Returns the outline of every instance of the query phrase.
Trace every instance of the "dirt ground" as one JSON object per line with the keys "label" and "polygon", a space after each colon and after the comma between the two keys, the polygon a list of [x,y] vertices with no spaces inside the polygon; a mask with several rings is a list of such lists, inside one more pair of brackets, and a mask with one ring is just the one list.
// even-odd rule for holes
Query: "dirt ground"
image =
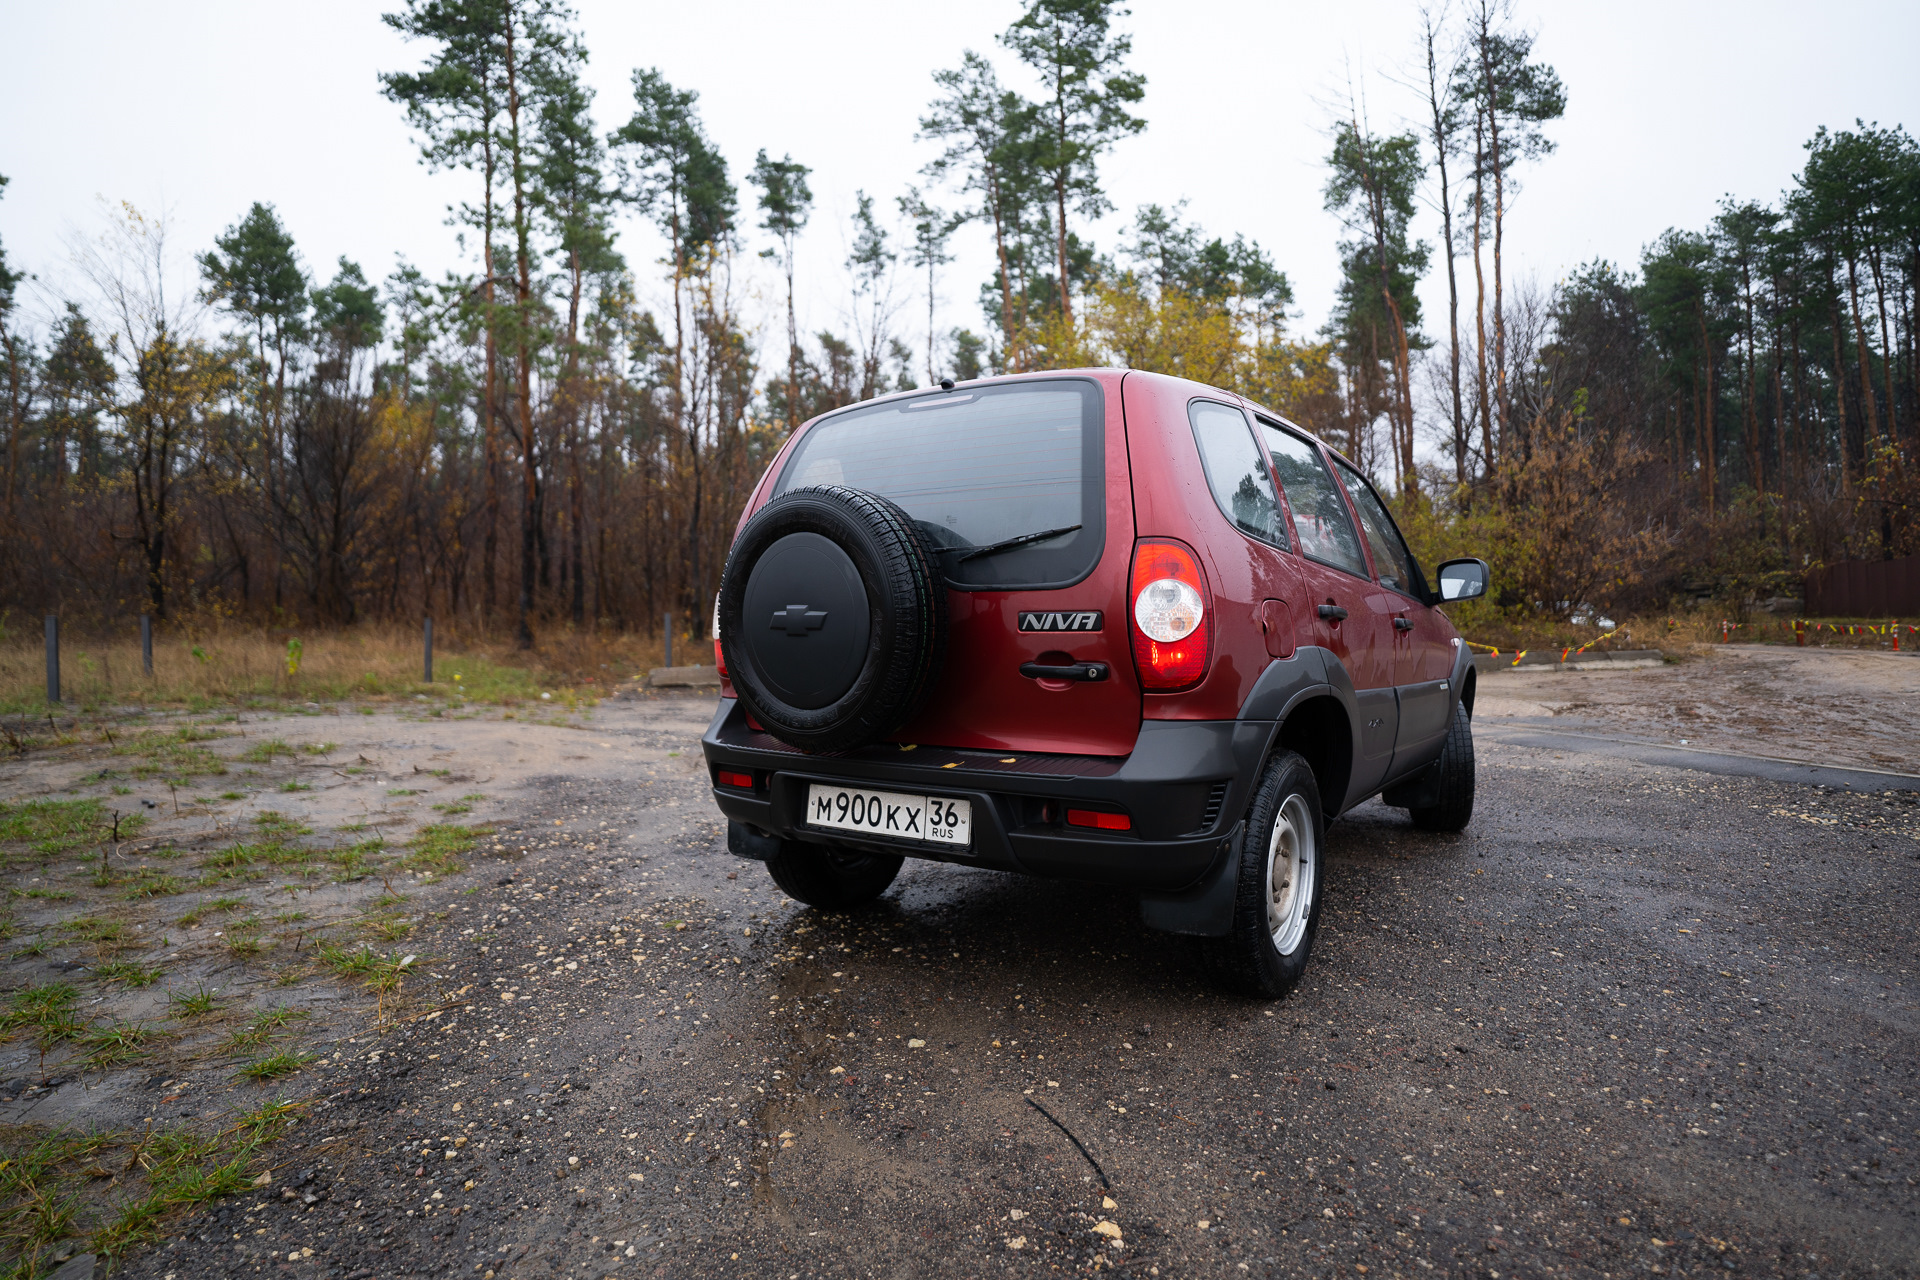
{"label": "dirt ground", "polygon": [[1559,671],[1549,668],[1521,668],[1484,674],[1479,686],[1476,716],[1618,734],[1634,739],[1717,750],[1920,774],[1920,654],[1758,645],[1726,645],[1658,669]]}
{"label": "dirt ground", "polygon": [[[727,849],[697,746],[712,698],[630,691],[592,707],[514,712],[409,704],[59,726],[0,766],[0,805],[86,801],[145,822],[129,839],[2,843],[7,900],[0,1134],[10,1148],[84,1128],[121,1137],[72,1166],[84,1212],[47,1238],[34,1273],[81,1253],[156,1173],[149,1134],[172,1125],[228,1134],[276,1103],[289,1109],[222,1194],[173,1202],[117,1253],[114,1274],[156,1280],[239,1275],[595,1280],[624,1276],[1208,1275],[1339,1276],[1904,1275],[1920,1252],[1920,1124],[1910,1079],[1920,1028],[1911,961],[1920,944],[1920,804],[1910,779],[1845,793],[1513,742],[1501,727],[1545,725],[1756,754],[1755,734],[1795,733],[1817,759],[1896,770],[1910,755],[1917,666],[1904,656],[1736,648],[1669,668],[1613,673],[1497,673],[1480,683],[1480,806],[1465,836],[1430,836],[1374,801],[1330,829],[1326,913],[1309,981],[1277,1006],[1221,997],[1208,988],[1187,942],[1145,931],[1127,894],[914,861],[879,904],[844,917],[802,909]],[[25,993],[67,987],[74,1020],[27,1019]],[[31,1215],[0,1202],[7,1239]]]}

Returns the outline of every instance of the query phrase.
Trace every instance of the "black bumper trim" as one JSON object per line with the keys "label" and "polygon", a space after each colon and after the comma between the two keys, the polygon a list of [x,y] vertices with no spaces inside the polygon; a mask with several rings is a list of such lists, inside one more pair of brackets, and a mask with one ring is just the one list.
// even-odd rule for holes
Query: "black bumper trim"
{"label": "black bumper trim", "polygon": [[[715,786],[713,796],[726,817],[768,836],[1124,886],[1155,894],[1180,894],[1219,867],[1277,726],[1261,721],[1147,721],[1129,757],[1037,757],[1029,768],[1000,766],[1000,756],[923,747],[911,753],[880,749],[837,755],[812,755],[766,746],[767,738],[748,727],[735,699],[723,699],[702,742],[709,767],[753,770],[762,783],[753,792]],[[812,782],[879,788],[969,800],[973,806],[971,847],[966,849],[858,836],[808,827],[802,818],[807,785]],[[1135,825],[1128,834],[1064,827],[1061,812],[1043,821],[1039,805],[1045,801],[1089,803],[1131,814]],[[1216,784],[1229,784],[1210,824],[1200,824]],[[973,762],[984,757],[1000,767],[980,767]],[[1097,766],[1076,771],[1075,762]]]}

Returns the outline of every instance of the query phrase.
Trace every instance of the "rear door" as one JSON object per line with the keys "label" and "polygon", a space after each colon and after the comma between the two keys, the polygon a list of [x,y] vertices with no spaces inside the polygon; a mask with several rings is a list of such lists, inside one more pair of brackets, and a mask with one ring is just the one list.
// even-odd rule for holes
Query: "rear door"
{"label": "rear door", "polygon": [[[944,671],[922,713],[893,737],[902,744],[1119,756],[1130,753],[1139,731],[1140,696],[1128,641],[1125,592],[1134,534],[1119,377],[1033,378],[891,399],[830,416],[809,427],[783,468],[772,493],[821,484],[839,484],[883,495],[903,507],[929,541],[949,590],[950,629]],[[1029,679],[1019,673],[1022,663],[1064,664],[1105,663],[1108,678],[1092,682]]]}
{"label": "rear door", "polygon": [[1302,641],[1324,646],[1338,657],[1352,682],[1357,706],[1359,745],[1353,781],[1354,795],[1370,790],[1385,777],[1393,757],[1399,712],[1393,686],[1393,626],[1370,573],[1350,511],[1317,444],[1263,417],[1262,432],[1291,512],[1302,557],[1304,612],[1307,629]]}
{"label": "rear door", "polygon": [[1379,607],[1390,617],[1392,629],[1392,679],[1397,691],[1399,712],[1394,771],[1398,773],[1435,755],[1447,731],[1451,700],[1447,685],[1451,670],[1451,645],[1441,638],[1445,630],[1427,602],[1424,579],[1382,500],[1363,477],[1345,463],[1336,461],[1337,471],[1353,503],[1374,564],[1381,589]]}

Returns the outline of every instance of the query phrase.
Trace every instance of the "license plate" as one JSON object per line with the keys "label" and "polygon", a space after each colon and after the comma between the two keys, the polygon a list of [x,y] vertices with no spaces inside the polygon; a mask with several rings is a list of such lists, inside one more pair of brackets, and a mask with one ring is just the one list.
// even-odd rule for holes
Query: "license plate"
{"label": "license plate", "polygon": [[814,784],[810,786],[806,816],[807,825],[924,842],[963,846],[970,845],[971,805],[965,800],[838,787]]}

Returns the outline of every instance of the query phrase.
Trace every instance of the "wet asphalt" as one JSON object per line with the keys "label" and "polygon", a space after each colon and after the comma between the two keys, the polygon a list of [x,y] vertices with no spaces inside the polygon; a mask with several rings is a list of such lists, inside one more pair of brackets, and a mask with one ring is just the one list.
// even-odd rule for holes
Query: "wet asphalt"
{"label": "wet asphalt", "polygon": [[1323,918],[1309,979],[1280,1003],[1258,1004],[1211,991],[1189,942],[1145,931],[1125,893],[911,861],[885,900],[855,915],[827,916],[786,901],[758,865],[731,858],[697,758],[699,708],[663,701],[602,714],[598,733],[686,737],[682,773],[644,790],[554,775],[500,836],[517,857],[446,882],[441,923],[417,934],[428,984],[406,1029],[364,1042],[282,1147],[274,1182],[124,1263],[123,1276],[516,1277],[1049,1275],[1105,1269],[1143,1276],[1920,1275],[1917,951],[1920,903],[1920,797],[1898,778],[1873,791],[1684,766],[1489,724],[1480,730],[1477,816],[1463,836],[1416,833],[1401,812],[1371,802],[1329,829]]}

